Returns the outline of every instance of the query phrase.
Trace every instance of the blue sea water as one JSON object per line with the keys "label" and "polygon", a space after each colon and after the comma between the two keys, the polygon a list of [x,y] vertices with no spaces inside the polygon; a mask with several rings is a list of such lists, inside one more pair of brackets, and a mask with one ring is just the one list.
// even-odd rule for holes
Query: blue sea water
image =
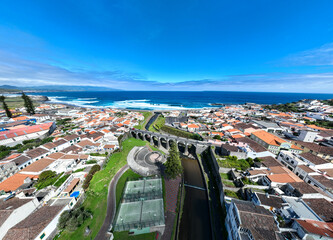
{"label": "blue sea water", "polygon": [[333,98],[333,94],[303,93],[287,93],[239,92],[213,92],[209,91],[197,92],[145,91],[122,91],[94,92],[88,91],[86,92],[50,92],[32,93],[36,95],[43,95],[48,96],[51,102],[63,103],[86,107],[104,107],[119,108],[134,109],[157,110],[189,109],[194,108],[215,107],[211,105],[215,103],[228,104],[243,104],[247,102],[262,104],[275,104],[292,102],[304,99],[329,99]]}

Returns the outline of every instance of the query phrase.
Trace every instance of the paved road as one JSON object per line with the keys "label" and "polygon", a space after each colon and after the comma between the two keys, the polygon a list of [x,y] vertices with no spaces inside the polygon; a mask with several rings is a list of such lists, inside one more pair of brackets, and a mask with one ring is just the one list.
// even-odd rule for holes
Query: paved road
{"label": "paved road", "polygon": [[111,181],[109,185],[108,195],[107,206],[107,213],[103,224],[100,230],[95,239],[97,240],[110,239],[110,236],[108,232],[111,224],[112,223],[116,213],[116,189],[117,183],[122,174],[129,169],[128,165],[127,164],[121,168],[116,174]]}

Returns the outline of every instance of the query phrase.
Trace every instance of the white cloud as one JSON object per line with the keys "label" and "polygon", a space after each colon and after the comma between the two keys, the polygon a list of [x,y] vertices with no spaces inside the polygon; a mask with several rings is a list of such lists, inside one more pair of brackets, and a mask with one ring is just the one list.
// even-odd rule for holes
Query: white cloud
{"label": "white cloud", "polygon": [[329,43],[317,48],[305,51],[291,55],[282,60],[285,64],[303,66],[301,65],[310,66],[333,66],[333,43]]}
{"label": "white cloud", "polygon": [[333,92],[333,73],[294,74],[282,73],[272,73],[241,75],[227,76],[217,79],[206,79],[178,82],[160,82],[147,79],[138,74],[119,71],[73,71],[60,67],[35,61],[24,60],[17,56],[0,50],[0,85],[9,84],[19,86],[61,85],[79,85],[102,86],[127,90],[155,90],[166,91],[170,90],[187,91],[200,91],[204,90],[209,91],[255,91],[278,92],[317,92],[328,93]]}

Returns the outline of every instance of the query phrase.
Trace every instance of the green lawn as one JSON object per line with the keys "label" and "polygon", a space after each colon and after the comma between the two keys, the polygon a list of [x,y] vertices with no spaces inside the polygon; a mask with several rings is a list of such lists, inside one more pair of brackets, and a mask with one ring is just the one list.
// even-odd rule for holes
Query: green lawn
{"label": "green lawn", "polygon": [[[24,102],[21,96],[17,97],[6,97],[5,101],[10,109],[24,107]],[[33,101],[33,105],[36,107],[37,107],[41,104],[37,103],[39,102]],[[2,103],[0,107],[1,109],[2,107]]]}
{"label": "green lawn", "polygon": [[223,185],[227,186],[228,187],[236,187],[236,186],[233,181],[222,180]]}
{"label": "green lawn", "polygon": [[[86,193],[86,198],[82,205],[88,210],[92,211],[93,218],[85,221],[76,231],[72,232],[65,231],[60,235],[59,239],[67,239],[76,240],[87,239],[94,239],[99,231],[104,221],[106,215],[107,203],[107,199],[108,187],[109,183],[118,170],[126,164],[127,156],[130,150],[135,146],[144,146],[146,142],[137,139],[131,138],[124,141],[122,144],[123,151],[115,153],[111,156],[104,169],[97,172],[93,177],[91,181],[88,189]],[[91,230],[91,234],[87,236],[84,236],[85,229],[88,225]]]}
{"label": "green lawn", "polygon": [[169,134],[181,137],[197,140],[202,140],[202,137],[198,134],[191,133],[189,132],[174,128],[170,126],[165,125],[161,127],[161,131],[165,132]]}
{"label": "green lawn", "polygon": [[220,174],[222,181],[223,179],[228,180],[232,180],[228,173],[220,173]]}
{"label": "green lawn", "polygon": [[220,167],[227,168],[235,168],[239,170],[243,170],[243,171],[249,168],[250,168],[250,164],[244,159],[231,160],[226,158],[227,159],[220,159],[218,160],[218,164]]}
{"label": "green lawn", "polygon": [[144,130],[145,128],[145,126],[152,115],[153,113],[149,111],[150,112],[142,112],[143,116],[144,116],[144,120],[140,122],[140,124],[133,127],[137,129]]}
{"label": "green lawn", "polygon": [[244,184],[249,185],[262,185],[257,182],[252,181],[246,178],[243,178],[242,181]]}
{"label": "green lawn", "polygon": [[159,132],[159,131],[165,124],[165,119],[163,115],[159,115],[157,119],[155,120],[153,124],[150,125],[149,130],[150,131],[155,132]]}
{"label": "green lawn", "polygon": [[232,191],[228,190],[224,190],[224,194],[229,197],[238,199],[242,199],[237,192]]}
{"label": "green lawn", "polygon": [[136,235],[131,235],[133,236],[128,235],[128,231],[125,231],[121,232],[115,232],[114,235],[114,239],[117,240],[155,240],[156,233],[155,232],[151,233]]}

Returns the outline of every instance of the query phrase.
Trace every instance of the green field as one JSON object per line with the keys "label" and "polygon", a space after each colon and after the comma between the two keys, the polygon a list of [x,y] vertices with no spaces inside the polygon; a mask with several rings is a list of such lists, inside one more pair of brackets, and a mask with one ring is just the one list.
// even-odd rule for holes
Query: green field
{"label": "green field", "polygon": [[144,117],[144,119],[145,120],[141,121],[139,125],[134,126],[134,128],[142,130],[144,130],[145,126],[148,122],[153,113],[151,112],[142,112],[142,113]]}
{"label": "green field", "polygon": [[[137,139],[132,138],[125,140],[122,144],[122,151],[115,153],[111,156],[104,169],[97,172],[93,177],[91,181],[88,189],[86,193],[86,198],[82,205],[88,210],[92,211],[93,218],[87,220],[77,229],[73,233],[66,230],[60,235],[59,239],[67,239],[76,240],[85,239],[94,239],[99,231],[104,221],[106,215],[107,203],[107,199],[108,187],[111,180],[118,170],[126,164],[127,156],[130,150],[135,146],[142,146],[146,145],[146,142]],[[88,225],[91,230],[90,235],[86,236],[84,234],[85,230]]]}
{"label": "green field", "polygon": [[222,179],[227,180],[232,180],[229,174],[227,173],[220,173],[221,179],[224,180]]}
{"label": "green field", "polygon": [[159,131],[165,124],[165,119],[163,115],[159,115],[157,119],[150,125],[149,130],[150,131],[155,132],[159,132]]}
{"label": "green field", "polygon": [[224,189],[224,192],[225,196],[226,196],[237,199],[242,199],[239,193],[237,192],[231,191],[226,189],[225,191]]}
{"label": "green field", "polygon": [[238,170],[242,170],[244,171],[250,168],[250,164],[244,159],[233,159],[228,157],[224,159],[220,159],[217,161],[219,166],[225,168],[236,168]]}
{"label": "green field", "polygon": [[165,125],[163,126],[162,126],[160,130],[163,132],[173,135],[190,139],[199,140],[203,140],[201,136],[198,134],[191,133],[189,132],[174,128],[170,126]]}
{"label": "green field", "polygon": [[[24,102],[22,98],[23,97],[6,97],[5,101],[10,109],[18,108],[23,107],[24,107]],[[36,107],[40,105],[38,102],[34,101],[33,102],[34,106]],[[0,108],[2,109],[2,104],[0,104]]]}

